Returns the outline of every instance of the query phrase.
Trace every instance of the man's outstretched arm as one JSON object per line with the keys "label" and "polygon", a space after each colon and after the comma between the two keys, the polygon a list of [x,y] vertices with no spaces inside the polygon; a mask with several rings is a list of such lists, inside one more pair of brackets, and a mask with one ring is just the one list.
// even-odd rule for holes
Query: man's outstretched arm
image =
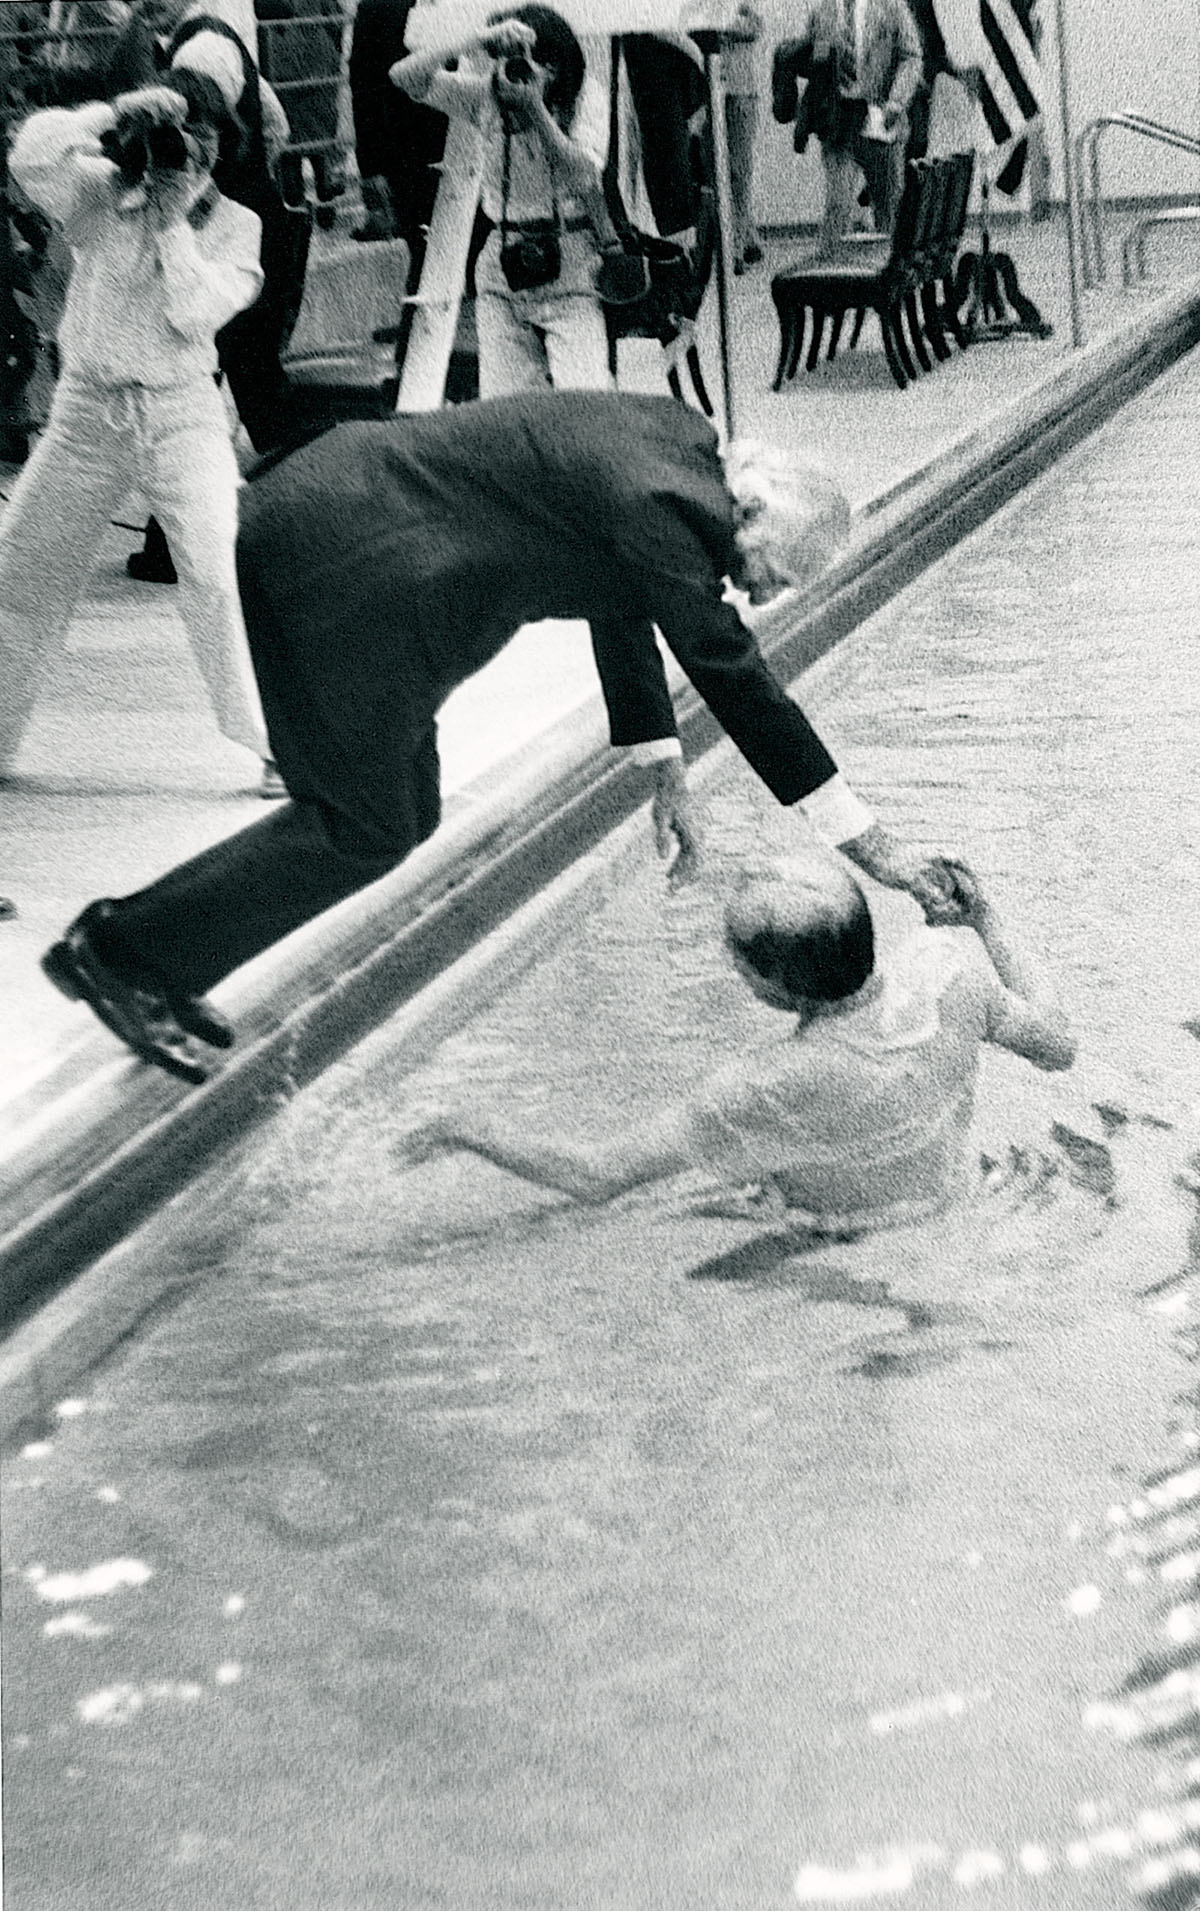
{"label": "man's outstretched arm", "polygon": [[583,1145],[523,1132],[497,1113],[448,1110],[432,1115],[399,1141],[396,1154],[405,1165],[413,1165],[462,1148],[527,1181],[564,1194],[580,1202],[599,1205],[634,1188],[676,1174],[691,1164],[684,1111],[672,1110],[624,1136]]}

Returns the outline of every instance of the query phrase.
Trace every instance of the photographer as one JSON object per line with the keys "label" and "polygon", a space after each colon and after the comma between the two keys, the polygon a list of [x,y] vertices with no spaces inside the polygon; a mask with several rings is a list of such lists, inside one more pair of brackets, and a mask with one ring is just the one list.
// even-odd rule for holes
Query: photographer
{"label": "photographer", "polygon": [[[497,397],[551,385],[559,389],[606,389],[610,384],[606,321],[596,288],[602,248],[619,246],[605,203],[601,178],[607,143],[606,109],[601,91],[585,87],[585,54],[570,26],[550,8],[531,4],[493,21],[485,31],[454,48],[410,55],[391,68],[391,79],[411,97],[449,116],[472,116],[482,128],[485,156],[480,206],[494,228],[475,268],[480,397]],[[464,60],[469,70],[451,70],[446,61]]]}
{"label": "photographer", "polygon": [[261,284],[259,220],[218,193],[210,176],[223,140],[237,137],[218,90],[189,74],[170,89],[146,88],[105,103],[35,113],[18,132],[10,158],[12,176],[32,201],[61,226],[71,253],[71,272],[59,341],[63,365],[45,433],[22,471],[0,529],[0,773],[11,766],[47,663],[61,646],[112,512],[135,484],[165,526],[180,562],[180,612],[223,733],[266,760],[270,752],[240,611],[235,562],[238,475],[226,413],[215,382],[217,329],[254,300]]}

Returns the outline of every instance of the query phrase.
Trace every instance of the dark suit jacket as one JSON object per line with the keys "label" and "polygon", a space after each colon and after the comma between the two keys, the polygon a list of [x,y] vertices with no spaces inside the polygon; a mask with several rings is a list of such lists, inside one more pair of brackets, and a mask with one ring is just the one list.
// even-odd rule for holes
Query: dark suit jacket
{"label": "dark suit jacket", "polygon": [[674,718],[654,625],[731,738],[782,803],[793,803],[830,778],[836,766],[800,710],[778,684],[721,587],[733,559],[733,514],[713,430],[699,414],[671,400],[601,393],[547,392],[340,427],[276,465],[243,492],[238,561],[246,619],[270,726],[301,740],[308,782],[339,807],[378,816],[395,769],[397,735],[406,734],[415,749],[451,690],[495,656],[522,625],[548,618],[588,620],[615,744],[673,736]]}

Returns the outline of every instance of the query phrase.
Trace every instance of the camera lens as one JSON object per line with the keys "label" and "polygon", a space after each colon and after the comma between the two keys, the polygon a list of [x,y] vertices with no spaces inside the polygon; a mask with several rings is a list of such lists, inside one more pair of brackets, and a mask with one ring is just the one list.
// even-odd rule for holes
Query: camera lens
{"label": "camera lens", "polygon": [[513,55],[506,60],[504,69],[506,77],[511,84],[527,84],[533,79],[533,69],[529,60],[523,55]]}
{"label": "camera lens", "polygon": [[174,125],[161,125],[151,129],[146,140],[149,162],[160,170],[184,170],[188,160],[188,148],[182,132]]}
{"label": "camera lens", "polygon": [[128,185],[136,185],[143,179],[149,160],[147,142],[143,134],[139,133],[114,139],[110,155],[118,166],[123,181]]}

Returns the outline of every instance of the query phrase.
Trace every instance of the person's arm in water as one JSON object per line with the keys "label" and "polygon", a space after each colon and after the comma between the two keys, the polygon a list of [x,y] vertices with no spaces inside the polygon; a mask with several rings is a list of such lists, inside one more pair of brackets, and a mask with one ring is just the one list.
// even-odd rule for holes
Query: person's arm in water
{"label": "person's arm in water", "polygon": [[820,1137],[822,1075],[792,1040],[772,1049],[738,1057],[716,1069],[689,1094],[652,1117],[590,1142],[566,1142],[560,1136],[531,1132],[498,1111],[448,1107],[426,1116],[397,1144],[396,1157],[407,1167],[448,1152],[466,1149],[521,1179],[596,1206],[642,1186],[699,1168],[726,1179],[756,1181],[793,1166],[797,1142],[807,1125]]}
{"label": "person's arm in water", "polygon": [[961,863],[950,859],[945,866],[953,877],[958,921],[974,930],[988,956],[997,982],[987,1002],[987,1035],[990,1042],[1019,1055],[1045,1071],[1070,1069],[1076,1059],[1077,1043],[1066,1016],[1046,976],[1028,954],[1017,950],[993,905],[987,899],[974,873]]}
{"label": "person's arm in water", "polygon": [[506,1118],[493,1112],[445,1110],[428,1117],[399,1142],[397,1153],[404,1166],[415,1165],[452,1150],[467,1150],[522,1179],[588,1204],[601,1204],[642,1185],[672,1176],[693,1164],[688,1146],[689,1120],[686,1109],[676,1108],[631,1132],[587,1144],[564,1142],[561,1138],[518,1131]]}

